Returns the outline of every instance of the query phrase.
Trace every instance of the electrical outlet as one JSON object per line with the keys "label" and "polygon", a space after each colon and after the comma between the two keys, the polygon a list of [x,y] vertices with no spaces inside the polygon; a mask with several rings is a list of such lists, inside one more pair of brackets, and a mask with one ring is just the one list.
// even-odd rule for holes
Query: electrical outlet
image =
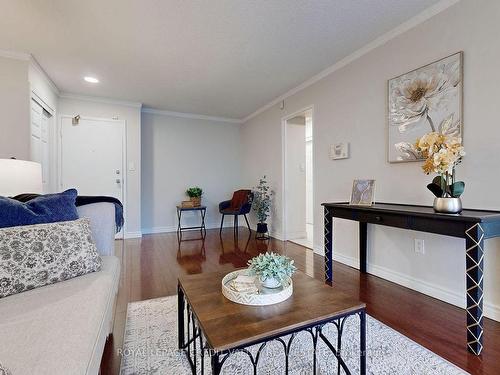
{"label": "electrical outlet", "polygon": [[425,247],[424,240],[422,239],[415,239],[414,242],[414,250],[416,253],[425,254]]}

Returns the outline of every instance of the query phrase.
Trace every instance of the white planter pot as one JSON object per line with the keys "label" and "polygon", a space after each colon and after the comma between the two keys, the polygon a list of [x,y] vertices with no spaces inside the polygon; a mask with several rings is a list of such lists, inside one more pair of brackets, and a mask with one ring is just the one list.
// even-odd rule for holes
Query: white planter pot
{"label": "white planter pot", "polygon": [[281,286],[281,282],[278,280],[274,278],[267,278],[261,282],[263,282],[263,284],[262,285],[267,288],[273,289]]}

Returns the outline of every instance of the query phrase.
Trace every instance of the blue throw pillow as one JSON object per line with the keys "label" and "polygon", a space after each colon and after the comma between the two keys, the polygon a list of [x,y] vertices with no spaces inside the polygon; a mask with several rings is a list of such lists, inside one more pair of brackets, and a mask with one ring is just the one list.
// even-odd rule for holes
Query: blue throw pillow
{"label": "blue throw pillow", "polygon": [[0,197],[0,228],[47,223],[76,220],[79,219],[75,203],[77,195],[77,189],[70,189],[60,193],[42,195],[25,203],[6,197]]}

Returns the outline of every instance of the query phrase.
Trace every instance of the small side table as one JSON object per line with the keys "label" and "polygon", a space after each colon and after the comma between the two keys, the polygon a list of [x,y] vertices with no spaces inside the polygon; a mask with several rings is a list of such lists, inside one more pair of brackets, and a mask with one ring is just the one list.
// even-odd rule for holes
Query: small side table
{"label": "small side table", "polygon": [[[206,206],[191,207],[187,207],[177,206],[177,213],[178,221],[177,234],[179,242],[183,241],[182,236],[182,232],[187,230],[198,229],[200,230],[201,238],[196,238],[196,240],[204,240],[206,236],[205,215],[206,217]],[[182,213],[188,211],[199,211],[201,218],[201,226],[195,226],[183,227],[181,224]]]}

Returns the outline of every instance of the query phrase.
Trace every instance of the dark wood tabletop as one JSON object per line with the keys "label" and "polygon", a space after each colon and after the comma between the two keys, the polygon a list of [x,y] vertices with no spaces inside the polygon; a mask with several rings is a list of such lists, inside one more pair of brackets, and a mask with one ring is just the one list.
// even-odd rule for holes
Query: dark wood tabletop
{"label": "dark wood tabletop", "polygon": [[460,221],[483,222],[500,220],[500,211],[472,209],[464,209],[460,214],[446,214],[436,213],[432,206],[411,205],[403,204],[387,203],[377,202],[370,206],[351,205],[347,202],[338,202],[334,203],[322,203],[323,206],[337,209],[348,208],[352,210],[374,212],[380,211],[406,214],[410,214],[417,216],[433,218],[438,217],[442,219],[453,221]]}
{"label": "dark wood tabletop", "polygon": [[206,274],[183,276],[178,279],[184,294],[195,314],[209,344],[214,350],[227,350],[232,348],[251,345],[262,339],[284,335],[290,331],[309,326],[314,323],[327,320],[365,308],[365,304],[338,290],[335,286],[331,287],[298,271],[293,275],[293,295],[284,302],[268,306],[251,306],[241,305],[230,301],[223,296],[221,290],[221,282],[225,274],[221,272]]}
{"label": "dark wood tabletop", "polygon": [[176,206],[177,210],[182,211],[188,211],[201,210],[205,210],[207,207],[203,205],[199,206],[189,207],[183,207],[180,205],[178,205]]}

